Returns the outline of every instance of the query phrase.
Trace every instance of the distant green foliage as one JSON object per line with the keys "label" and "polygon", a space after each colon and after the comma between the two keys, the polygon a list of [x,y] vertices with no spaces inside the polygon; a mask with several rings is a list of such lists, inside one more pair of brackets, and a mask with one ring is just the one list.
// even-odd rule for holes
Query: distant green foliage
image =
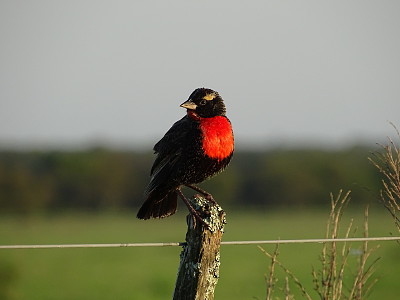
{"label": "distant green foliage", "polygon": [[[139,206],[143,199],[143,192],[149,179],[149,173],[154,156],[150,153],[115,151],[95,149],[86,151],[64,152],[55,151],[43,152],[0,152],[0,210],[27,213],[33,211],[47,209],[75,208],[100,209],[134,207]],[[376,198],[379,181],[378,173],[367,159],[370,150],[360,147],[338,151],[308,150],[292,150],[278,149],[262,152],[237,151],[231,164],[224,173],[202,184],[223,205],[242,205],[307,206],[325,203],[329,192],[341,189],[351,189],[355,200],[366,202]]]}
{"label": "distant green foliage", "polygon": [[238,181],[238,191],[240,195],[237,200],[246,203],[283,205],[301,205],[305,206],[326,203],[330,191],[335,191],[342,188],[352,190],[353,198],[359,201],[368,201],[376,197],[378,177],[377,173],[367,159],[369,151],[364,148],[355,148],[339,151],[303,150],[278,150],[262,153],[238,153],[235,158],[234,165],[238,172],[244,176]]}
{"label": "distant green foliage", "polygon": [[12,263],[6,260],[2,259],[2,257],[0,257],[0,299],[5,300],[14,299],[13,290],[13,286],[17,280],[18,278],[16,268]]}

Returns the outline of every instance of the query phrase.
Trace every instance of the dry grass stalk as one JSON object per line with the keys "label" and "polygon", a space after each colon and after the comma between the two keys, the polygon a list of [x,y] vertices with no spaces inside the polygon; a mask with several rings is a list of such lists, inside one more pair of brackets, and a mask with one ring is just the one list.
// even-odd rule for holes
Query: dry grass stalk
{"label": "dry grass stalk", "polygon": [[[293,281],[300,290],[304,298],[309,299],[307,300],[312,300],[311,296],[307,292],[302,284],[296,276],[277,259],[279,254],[278,250],[278,246],[277,244],[275,250],[272,255],[259,245],[258,247],[265,255],[271,259],[271,261],[274,265],[274,271],[275,269],[275,265],[279,266],[287,276],[286,275],[285,285],[284,289],[285,299],[294,299],[290,292],[289,284],[288,283],[289,279]],[[267,296],[265,300],[271,300],[273,296],[273,293],[275,289],[275,283],[277,280],[275,276],[275,271],[271,272],[271,264],[270,266],[270,270],[269,277],[265,279],[269,282],[274,282],[274,285],[271,287],[273,291],[268,292],[268,288],[269,286],[267,282]]]}
{"label": "dry grass stalk", "polygon": [[284,288],[285,296],[285,300],[293,300],[294,298],[294,297],[290,292],[289,279],[286,275],[285,280],[285,290]]}
{"label": "dry grass stalk", "polygon": [[[278,255],[279,255],[278,248],[279,250],[279,244],[277,244],[274,251],[272,255],[269,256],[271,260],[271,263],[269,267],[269,276],[265,275],[265,278],[267,287],[267,291],[266,300],[274,299],[273,298],[273,294],[275,286],[277,280],[275,276],[275,267]],[[265,253],[265,250],[260,247],[259,248]]]}
{"label": "dry grass stalk", "polygon": [[[375,282],[371,277],[374,272],[374,267],[378,259],[369,264],[367,263],[371,254],[375,249],[369,249],[368,242],[364,242],[361,249],[353,249],[350,243],[344,242],[340,248],[335,240],[323,244],[320,258],[321,264],[321,269],[317,271],[313,269],[312,274],[314,289],[322,300],[340,300],[344,299],[353,300],[360,300],[366,298]],[[277,244],[272,254],[259,246],[259,248],[271,261],[269,269],[269,274],[265,276],[267,291],[266,300],[280,299],[277,295],[279,290],[286,300],[295,299],[290,290],[289,281],[292,281],[300,290],[304,298],[311,300],[312,298],[298,278],[278,260],[279,248]],[[327,223],[326,228],[325,238],[334,239],[339,238],[340,225],[343,212],[350,200],[350,190],[346,193],[340,191],[336,198],[331,193],[331,209]],[[285,273],[285,280],[282,288],[277,287],[278,279],[276,275],[277,266]],[[345,239],[355,235],[356,231],[353,227],[353,220],[351,220],[344,233]],[[355,272],[352,272],[350,268],[350,259],[354,251],[358,256]],[[366,208],[364,222],[364,237],[368,237],[368,208]]]}
{"label": "dry grass stalk", "polygon": [[[336,242],[331,242],[327,243],[324,243],[320,259],[321,260],[322,268],[318,273],[313,270],[312,274],[313,276],[314,288],[318,293],[321,299],[330,299],[334,300],[339,299],[342,294],[343,288],[343,278],[345,269],[349,255],[350,249],[346,243],[344,243],[340,252],[338,251]],[[331,193],[331,209],[326,228],[325,238],[332,238],[334,239],[339,237],[340,222],[344,209],[347,205],[350,199],[350,191],[343,195],[343,191],[341,190],[336,198]],[[352,229],[353,220],[352,219],[346,231],[345,238],[348,238]]]}
{"label": "dry grass stalk", "polygon": [[[376,283],[377,279],[375,279],[369,283],[368,282],[375,270],[374,266],[379,259],[379,258],[375,259],[368,267],[367,265],[367,261],[371,254],[373,252],[380,246],[370,249],[368,247],[368,242],[364,242],[358,264],[358,268],[351,290],[350,288],[348,299],[362,299],[366,297],[369,293],[373,285]],[[364,225],[364,237],[368,237],[368,231],[369,233],[368,224],[368,206],[365,210]]]}
{"label": "dry grass stalk", "polygon": [[[345,289],[345,275],[349,270],[349,259],[352,249],[350,243],[344,243],[340,252],[336,242],[324,243],[320,260],[323,268],[317,273],[314,269],[311,276],[313,276],[314,288],[322,300],[337,300],[341,299],[360,300],[365,298],[376,281],[371,279],[377,259],[367,266],[367,262],[371,254],[375,249],[368,249],[368,242],[364,242],[362,248],[359,252],[359,259],[356,271],[353,277],[350,281],[349,288]],[[350,199],[350,191],[343,195],[341,190],[335,199],[331,194],[331,212],[327,223],[326,238],[339,238],[338,234],[340,227],[340,221],[343,211]],[[349,238],[351,234],[355,234],[356,231],[353,227],[353,220],[351,220],[345,232],[345,238]],[[366,208],[364,222],[364,237],[368,237],[368,208]]]}
{"label": "dry grass stalk", "polygon": [[[388,138],[388,144],[384,145],[380,145],[382,148],[382,152],[373,153],[374,158],[368,158],[384,177],[382,180],[383,188],[380,193],[380,200],[392,216],[395,222],[395,225],[400,233],[400,159],[400,146],[395,143],[391,138]],[[390,123],[396,131],[398,139],[400,140],[400,133],[394,124]]]}

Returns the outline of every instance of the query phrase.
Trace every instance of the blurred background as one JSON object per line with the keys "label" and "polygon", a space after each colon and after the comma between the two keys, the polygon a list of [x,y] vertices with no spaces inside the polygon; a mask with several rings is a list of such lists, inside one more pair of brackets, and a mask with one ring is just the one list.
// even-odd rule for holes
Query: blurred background
{"label": "blurred background", "polygon": [[[330,205],[329,193],[350,189],[355,210],[369,204],[377,207],[377,224],[384,226],[387,215],[380,214],[377,198],[381,184],[379,174],[367,159],[391,135],[396,134],[389,122],[399,125],[400,97],[400,3],[396,1],[334,1],[250,1],[41,1],[28,2],[3,0],[0,4],[0,243],[127,242],[184,240],[186,210],[181,206],[182,214],[160,221],[139,222],[135,219],[153,160],[152,147],[185,111],[179,107],[196,87],[207,87],[217,90],[225,100],[228,115],[234,126],[236,149],[234,159],[225,173],[203,184],[232,216],[232,239],[248,239],[254,229],[254,239],[287,237],[298,238],[324,234],[313,230],[325,226],[307,222],[314,218],[324,220]],[[115,281],[127,260],[113,261],[118,252],[93,251],[86,268],[82,267],[89,254],[81,251],[43,254],[28,252],[0,252],[0,299],[58,299],[107,299],[119,289],[118,299],[164,299],[171,294],[178,264],[179,249],[171,253],[171,267],[149,272],[148,277],[139,272],[125,276],[132,279]],[[263,295],[263,270],[258,260],[248,272],[260,279],[257,285],[252,276],[238,277],[233,264],[225,282],[221,279],[221,298],[231,299],[242,293],[242,298]],[[381,291],[395,295],[395,284],[382,280]],[[148,253],[133,264],[143,271]],[[387,234],[393,229],[389,226],[380,228],[379,234]],[[300,224],[305,227],[296,236],[292,235]],[[66,283],[71,287],[60,294],[60,288]],[[387,256],[398,258],[398,251]],[[83,261],[70,262],[71,256]],[[131,280],[139,283],[134,289]]]}

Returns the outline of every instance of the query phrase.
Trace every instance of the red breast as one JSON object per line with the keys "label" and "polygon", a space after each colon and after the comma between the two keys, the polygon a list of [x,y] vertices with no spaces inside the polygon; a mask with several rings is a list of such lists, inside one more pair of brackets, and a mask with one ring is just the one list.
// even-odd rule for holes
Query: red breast
{"label": "red breast", "polygon": [[208,157],[220,160],[222,160],[231,155],[234,149],[234,140],[233,133],[230,121],[226,117],[220,116],[209,118],[200,118],[200,129],[202,133],[203,137],[202,145],[204,152]]}

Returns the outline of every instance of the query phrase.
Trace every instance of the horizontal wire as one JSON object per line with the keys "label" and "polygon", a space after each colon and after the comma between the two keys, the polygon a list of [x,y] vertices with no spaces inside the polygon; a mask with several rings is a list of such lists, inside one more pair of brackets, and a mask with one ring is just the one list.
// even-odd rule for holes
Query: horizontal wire
{"label": "horizontal wire", "polygon": [[[37,245],[0,245],[0,249],[43,249],[66,248],[108,248],[131,247],[154,247],[177,246],[183,246],[187,244],[184,242],[171,242],[167,243],[125,243],[103,244],[59,244]],[[316,243],[339,242],[357,242],[380,241],[400,241],[400,237],[395,237],[374,237],[352,238],[340,238],[306,239],[273,240],[265,240],[243,241],[225,241],[221,242],[221,245],[249,245],[272,244],[285,244]]]}
{"label": "horizontal wire", "polygon": [[283,244],[306,243],[315,243],[338,242],[355,242],[378,241],[400,241],[400,237],[367,237],[362,238],[331,238],[315,239],[281,240],[271,240],[249,241],[229,241],[223,242],[220,244],[231,245],[240,245],[263,244]]}

